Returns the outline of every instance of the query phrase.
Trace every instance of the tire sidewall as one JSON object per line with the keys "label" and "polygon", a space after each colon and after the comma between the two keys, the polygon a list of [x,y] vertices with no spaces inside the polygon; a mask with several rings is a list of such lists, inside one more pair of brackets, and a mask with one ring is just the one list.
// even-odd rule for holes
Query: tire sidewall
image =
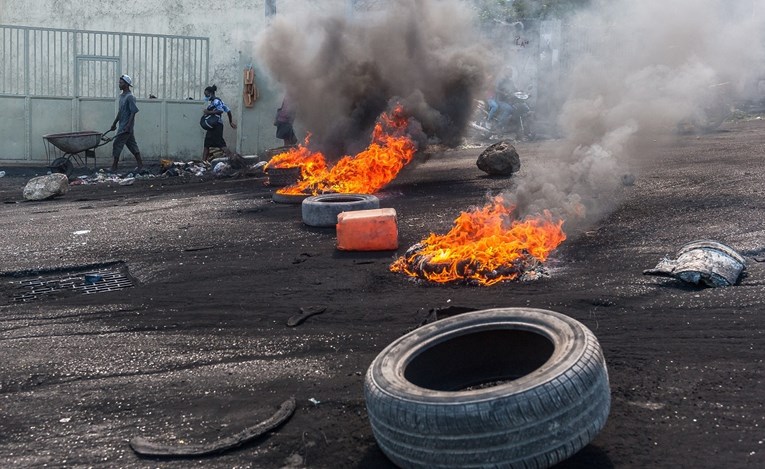
{"label": "tire sidewall", "polygon": [[304,223],[309,226],[320,227],[335,227],[337,223],[337,218],[340,213],[350,211],[373,209],[379,208],[379,200],[376,196],[367,194],[321,194],[323,195],[312,196],[303,200],[301,205],[302,211],[302,219]]}
{"label": "tire sidewall", "polygon": [[[546,310],[527,308],[498,308],[463,314],[432,323],[409,333],[393,342],[380,353],[369,368],[367,379],[387,394],[402,399],[416,401],[426,404],[453,403],[476,403],[522,394],[552,381],[568,370],[585,353],[586,331],[580,323],[564,315]],[[421,388],[408,381],[404,376],[405,367],[419,354],[435,345],[459,336],[494,329],[523,330],[543,335],[554,344],[553,354],[541,367],[526,375],[510,382],[480,390],[449,392]]]}
{"label": "tire sidewall", "polygon": [[[592,332],[576,320],[552,311],[527,308],[500,308],[466,313],[426,325],[394,341],[379,354],[368,369],[364,384],[366,407],[373,433],[381,450],[399,467],[549,467],[573,455],[590,442],[605,425],[610,408],[610,392],[607,370],[600,345]],[[430,367],[445,367],[435,372],[453,385],[460,385],[460,381],[451,381],[461,375],[449,365],[450,355],[459,363],[460,342],[465,335],[503,330],[539,334],[551,342],[553,351],[545,350],[546,361],[524,375],[495,385],[455,391],[440,391],[419,386],[406,379],[407,367],[423,353],[428,353],[432,347],[447,347],[437,352],[441,360],[430,362]],[[481,354],[502,353],[504,347],[487,344]],[[548,348],[538,344],[524,353],[534,354]],[[463,384],[472,386],[476,377],[471,375]],[[485,378],[493,383],[496,374]],[[458,338],[454,345],[443,343]],[[506,368],[511,376],[514,367]],[[482,340],[480,336],[469,340]]]}

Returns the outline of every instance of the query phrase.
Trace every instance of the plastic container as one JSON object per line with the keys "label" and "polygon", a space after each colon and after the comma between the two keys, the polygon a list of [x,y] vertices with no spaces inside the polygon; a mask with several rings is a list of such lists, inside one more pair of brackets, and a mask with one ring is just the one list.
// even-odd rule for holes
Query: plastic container
{"label": "plastic container", "polygon": [[398,232],[396,211],[392,208],[361,210],[340,213],[337,218],[338,222],[336,226],[337,238],[337,249],[347,251],[375,251],[394,250],[398,248]]}

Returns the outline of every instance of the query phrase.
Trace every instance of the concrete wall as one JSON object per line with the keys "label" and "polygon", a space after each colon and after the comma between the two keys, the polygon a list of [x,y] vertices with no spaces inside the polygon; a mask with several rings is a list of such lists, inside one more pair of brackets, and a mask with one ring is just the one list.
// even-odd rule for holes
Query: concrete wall
{"label": "concrete wall", "polygon": [[[224,136],[230,147],[235,147],[241,154],[255,154],[280,145],[281,141],[276,139],[272,119],[281,99],[279,86],[268,82],[267,74],[261,69],[254,51],[255,36],[267,25],[265,0],[228,0],[212,2],[208,0],[190,0],[167,2],[152,0],[132,0],[128,2],[108,0],[79,0],[75,2],[63,2],[59,0],[0,0],[0,24],[39,27],[137,33],[210,37],[210,83],[218,85],[218,94],[230,107],[239,128],[234,130],[227,126]],[[257,87],[261,93],[253,108],[244,108],[242,95],[244,67],[251,64],[255,67]],[[144,145],[157,145],[158,136],[140,135],[141,131],[150,132],[153,124],[147,120],[149,112],[142,112],[136,131],[139,142]],[[323,2],[276,0],[277,14],[287,14],[294,8],[320,8]],[[195,118],[169,126],[170,131],[192,132],[184,126],[194,127],[194,133],[199,129]],[[323,4],[345,2],[345,0],[328,0]],[[148,110],[147,103],[141,103],[142,111]]]}

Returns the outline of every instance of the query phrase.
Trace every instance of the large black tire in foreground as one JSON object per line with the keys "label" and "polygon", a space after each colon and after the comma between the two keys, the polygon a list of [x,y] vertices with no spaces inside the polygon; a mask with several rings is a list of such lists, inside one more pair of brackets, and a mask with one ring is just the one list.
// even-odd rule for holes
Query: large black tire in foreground
{"label": "large black tire in foreground", "polygon": [[302,219],[304,223],[309,226],[320,227],[334,227],[337,223],[337,218],[340,213],[347,211],[374,209],[379,208],[379,200],[375,195],[357,194],[338,194],[325,194],[309,197],[302,201]]}
{"label": "large black tire in foreground", "polygon": [[607,371],[600,345],[591,331],[578,321],[556,312],[526,308],[499,308],[461,314],[423,326],[394,341],[377,356],[367,371],[364,388],[367,410],[374,436],[383,452],[399,467],[507,467],[540,468],[549,467],[573,455],[589,443],[604,426],[610,409],[610,392]]}

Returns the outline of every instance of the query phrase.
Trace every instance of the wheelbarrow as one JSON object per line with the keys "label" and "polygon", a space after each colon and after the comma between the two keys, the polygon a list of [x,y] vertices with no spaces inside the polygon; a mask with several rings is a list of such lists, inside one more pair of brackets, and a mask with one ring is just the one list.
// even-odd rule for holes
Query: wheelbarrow
{"label": "wheelbarrow", "polygon": [[[96,170],[96,156],[95,149],[110,142],[112,138],[106,136],[111,130],[103,133],[95,131],[83,131],[63,133],[47,134],[42,137],[46,145],[46,153],[50,171],[66,174],[69,178],[73,170],[74,166],[72,159],[81,166],[87,167],[88,158],[93,158],[93,169]],[[57,154],[56,149],[62,151],[63,155],[51,160]]]}

